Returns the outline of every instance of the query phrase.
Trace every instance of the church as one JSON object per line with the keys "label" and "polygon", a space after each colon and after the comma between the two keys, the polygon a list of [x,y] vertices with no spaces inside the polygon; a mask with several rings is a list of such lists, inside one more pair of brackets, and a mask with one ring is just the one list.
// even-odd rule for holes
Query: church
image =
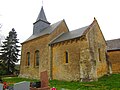
{"label": "church", "polygon": [[109,71],[108,62],[106,59],[107,48],[106,47],[106,42],[98,24],[97,20],[94,18],[93,22],[90,23],[90,25],[79,28],[75,30],[69,31],[68,27],[65,21],[66,20],[62,20],[50,25],[50,22],[48,22],[43,8],[43,5],[37,18],[35,23],[33,23],[33,34],[25,41],[22,44],[20,68],[20,77],[34,78],[38,78],[38,80],[40,76],[40,72],[47,70],[49,78],[50,79],[62,80],[69,81],[91,81],[96,80],[100,77],[108,73]]}

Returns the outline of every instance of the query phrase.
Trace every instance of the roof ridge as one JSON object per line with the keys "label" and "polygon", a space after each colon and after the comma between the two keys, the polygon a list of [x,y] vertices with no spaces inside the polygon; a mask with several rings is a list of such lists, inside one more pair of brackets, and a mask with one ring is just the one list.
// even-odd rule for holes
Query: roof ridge
{"label": "roof ridge", "polygon": [[69,31],[71,32],[82,29],[83,28],[89,27],[91,25],[87,25],[80,28]]}

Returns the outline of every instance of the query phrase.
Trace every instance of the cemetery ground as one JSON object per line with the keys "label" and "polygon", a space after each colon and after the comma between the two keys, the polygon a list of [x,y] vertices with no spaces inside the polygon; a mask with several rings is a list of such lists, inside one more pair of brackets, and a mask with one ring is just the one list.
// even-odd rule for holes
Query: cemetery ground
{"label": "cemetery ground", "polygon": [[[58,90],[120,90],[120,74],[111,74],[113,75],[105,76],[104,76],[98,79],[98,81],[88,82],[77,82],[73,81],[69,82],[65,81],[52,80],[48,81],[50,82],[50,87],[56,87],[57,89]],[[9,85],[14,85],[12,84],[17,83],[23,81],[36,82],[40,80],[30,79],[23,78],[17,77],[2,77],[3,81],[7,82]]]}

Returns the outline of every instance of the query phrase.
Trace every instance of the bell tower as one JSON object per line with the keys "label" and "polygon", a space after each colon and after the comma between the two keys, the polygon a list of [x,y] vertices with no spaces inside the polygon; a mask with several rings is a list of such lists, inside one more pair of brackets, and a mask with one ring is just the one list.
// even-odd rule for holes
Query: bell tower
{"label": "bell tower", "polygon": [[50,23],[48,22],[46,17],[45,14],[43,7],[42,5],[41,10],[37,18],[35,23],[33,23],[34,27],[33,25],[33,35],[38,34],[46,28],[50,26]]}

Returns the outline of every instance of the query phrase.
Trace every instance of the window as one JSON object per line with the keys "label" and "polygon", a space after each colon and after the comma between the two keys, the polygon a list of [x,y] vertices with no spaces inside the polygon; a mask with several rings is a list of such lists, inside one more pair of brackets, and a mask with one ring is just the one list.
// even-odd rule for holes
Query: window
{"label": "window", "polygon": [[39,66],[39,58],[40,60],[39,53],[38,49],[35,53],[35,66]]}
{"label": "window", "polygon": [[66,61],[64,62],[68,63],[68,58],[69,60],[68,56],[68,52],[66,50],[65,55],[65,59]]}
{"label": "window", "polygon": [[26,65],[29,66],[30,64],[30,52],[27,52],[27,58]]}
{"label": "window", "polygon": [[98,52],[99,56],[97,57],[99,57],[99,61],[101,61],[101,51],[99,47]]}

